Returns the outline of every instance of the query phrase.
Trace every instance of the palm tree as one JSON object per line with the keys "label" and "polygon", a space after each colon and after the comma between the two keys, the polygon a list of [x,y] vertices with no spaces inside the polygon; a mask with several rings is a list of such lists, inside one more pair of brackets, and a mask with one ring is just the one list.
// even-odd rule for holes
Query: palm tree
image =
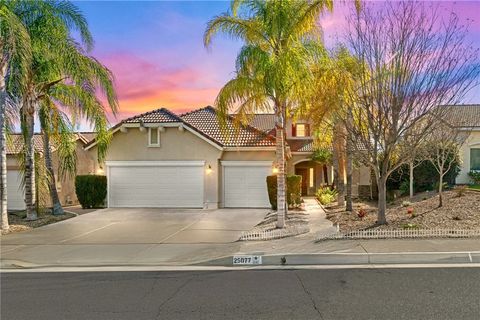
{"label": "palm tree", "polygon": [[[68,1],[53,1],[42,2],[20,2],[15,6],[14,10],[27,29],[31,38],[33,50],[33,62],[28,66],[27,75],[27,88],[22,94],[21,122],[25,145],[25,198],[27,209],[27,219],[34,220],[36,216],[34,198],[34,160],[33,139],[35,115],[44,116],[41,121],[43,132],[49,135],[61,128],[65,129],[69,126],[55,127],[53,122],[47,121],[52,114],[42,112],[41,109],[63,106],[68,108],[73,118],[80,115],[94,122],[95,127],[99,132],[99,140],[101,145],[99,153],[104,154],[108,140],[107,123],[103,106],[96,98],[92,99],[97,88],[101,89],[105,95],[111,108],[116,111],[117,105],[116,95],[113,86],[113,77],[110,71],[93,58],[86,55],[86,51],[92,49],[93,41],[86,20],[76,6]],[[56,195],[55,178],[51,161],[51,153],[48,136],[46,140],[46,153],[47,170],[49,174],[49,187],[55,213],[60,213],[58,198]],[[79,30],[81,44],[75,42],[70,34],[73,29]]]}
{"label": "palm tree", "polygon": [[290,0],[262,1],[250,0],[232,0],[231,11],[216,17],[209,21],[204,35],[204,45],[210,47],[214,34],[224,33],[245,43],[236,58],[236,76],[224,85],[217,96],[216,105],[219,111],[219,118],[221,122],[225,121],[226,116],[232,109],[238,107],[236,120],[239,124],[248,120],[249,116],[256,112],[274,109],[276,116],[276,164],[278,168],[277,191],[277,228],[285,227],[285,217],[287,210],[285,180],[285,124],[291,110],[297,106],[298,102],[314,79],[310,66],[324,51],[317,22],[321,12],[333,9],[333,1],[329,0],[302,1]]}
{"label": "palm tree", "polygon": [[1,165],[0,171],[1,215],[1,229],[5,231],[9,229],[7,206],[7,174],[6,151],[7,115],[7,102],[8,98],[7,85],[15,87],[21,91],[25,82],[24,72],[31,59],[31,54],[30,39],[27,31],[24,26],[15,14],[10,9],[11,2],[1,0],[0,3],[0,143]]}

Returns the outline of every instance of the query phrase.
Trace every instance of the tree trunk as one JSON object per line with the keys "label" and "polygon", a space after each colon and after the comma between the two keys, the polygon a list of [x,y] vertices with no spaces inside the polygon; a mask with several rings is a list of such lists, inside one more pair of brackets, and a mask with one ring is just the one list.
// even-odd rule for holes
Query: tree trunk
{"label": "tree trunk", "polygon": [[279,112],[277,121],[276,136],[276,160],[278,168],[277,181],[277,228],[285,228],[285,220],[287,211],[286,194],[285,157],[284,134],[285,122],[283,118],[282,112]]}
{"label": "tree trunk", "polygon": [[442,207],[443,205],[443,197],[442,193],[443,189],[443,171],[441,171],[439,177],[439,185],[438,189],[439,197],[439,203],[438,207]]}
{"label": "tree trunk", "polygon": [[387,223],[386,218],[386,178],[382,176],[378,178],[377,177],[378,197],[378,211],[377,224],[381,225]]}
{"label": "tree trunk", "polygon": [[9,226],[7,206],[7,171],[6,138],[6,83],[5,81],[7,68],[6,64],[3,64],[0,69],[0,141],[1,163],[0,172],[1,178],[0,182],[1,204],[0,202],[1,210],[1,229],[5,231],[9,230]]}
{"label": "tree trunk", "polygon": [[33,99],[29,99],[23,109],[24,132],[25,154],[25,199],[27,214],[26,220],[37,220],[37,215],[36,209],[35,171],[34,161],[35,156],[34,141],[34,119],[35,107]]}
{"label": "tree trunk", "polygon": [[414,195],[414,167],[413,162],[410,162],[409,165],[409,195],[410,199],[412,199]]}
{"label": "tree trunk", "polygon": [[334,180],[338,194],[337,197],[337,203],[340,207],[345,205],[344,170],[344,164],[343,166],[344,159],[341,153],[342,147],[341,145],[344,141],[340,135],[341,134],[338,127],[338,124],[336,124],[334,130],[333,147],[333,151],[332,155],[334,171]]}
{"label": "tree trunk", "polygon": [[350,211],[349,212],[353,211],[352,194],[352,172],[353,168],[352,159],[352,154],[351,141],[350,137],[347,137],[346,146],[346,183],[347,181],[346,188],[346,211]]}
{"label": "tree trunk", "polygon": [[50,146],[49,133],[43,132],[44,153],[46,169],[47,169],[49,190],[51,200],[52,208],[52,215],[63,215],[64,211],[62,207],[59,199],[57,190],[56,185],[54,168],[53,167],[51,151]]}

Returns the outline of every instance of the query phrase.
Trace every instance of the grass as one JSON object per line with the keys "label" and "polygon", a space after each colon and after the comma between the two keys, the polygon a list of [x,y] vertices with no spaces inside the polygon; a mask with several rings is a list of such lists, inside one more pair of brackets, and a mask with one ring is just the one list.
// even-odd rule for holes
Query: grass
{"label": "grass", "polygon": [[480,185],[470,185],[468,188],[470,189],[479,190],[480,190]]}

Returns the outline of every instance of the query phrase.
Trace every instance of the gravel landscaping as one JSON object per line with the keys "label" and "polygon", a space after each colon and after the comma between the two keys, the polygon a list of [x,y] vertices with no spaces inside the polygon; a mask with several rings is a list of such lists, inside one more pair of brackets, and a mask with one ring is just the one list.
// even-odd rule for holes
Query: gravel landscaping
{"label": "gravel landscaping", "polygon": [[54,216],[48,213],[43,213],[39,214],[38,219],[34,221],[25,221],[25,215],[26,215],[25,211],[18,211],[20,212],[9,213],[9,221],[10,227],[7,232],[2,231],[2,235],[3,234],[26,231],[31,230],[35,228],[54,223],[64,220],[69,219],[77,215],[73,213],[67,212],[63,215],[58,216]]}
{"label": "gravel landscaping", "polygon": [[[354,202],[354,212],[350,213],[345,211],[334,204],[332,204],[326,207],[326,217],[335,225],[339,225],[340,231],[345,232],[356,230],[374,229],[386,229],[390,230],[399,229],[480,229],[480,192],[468,191],[460,198],[455,191],[446,191],[443,195],[444,206],[438,209],[438,196],[433,192],[417,194],[412,201],[407,197],[397,199],[394,203],[389,204],[386,215],[388,224],[380,226],[374,225],[377,219],[376,206],[376,202]],[[358,215],[359,210],[367,214],[362,219]]]}
{"label": "gravel landscaping", "polygon": [[309,232],[308,219],[309,214],[302,209],[297,209],[293,210],[289,210],[285,220],[285,229],[277,229],[276,225],[277,217],[277,212],[269,212],[264,219],[252,229],[242,234],[240,240],[266,240],[282,238],[301,234]]}

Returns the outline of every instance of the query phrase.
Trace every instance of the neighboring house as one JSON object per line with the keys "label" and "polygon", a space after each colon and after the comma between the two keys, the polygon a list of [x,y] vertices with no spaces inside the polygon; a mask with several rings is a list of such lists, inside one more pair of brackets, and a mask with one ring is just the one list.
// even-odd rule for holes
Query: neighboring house
{"label": "neighboring house", "polygon": [[456,184],[466,184],[472,182],[468,174],[470,171],[474,170],[480,171],[480,104],[476,104],[472,105],[465,105],[443,106],[448,108],[446,120],[449,124],[465,132],[469,136],[467,138],[461,147],[460,151],[461,169],[459,174],[456,179]]}
{"label": "neighboring house", "polygon": [[[20,169],[20,163],[19,158],[22,154],[23,148],[23,138],[21,134],[11,134],[6,147],[7,151],[7,174],[8,202],[7,204],[8,210],[25,210],[24,191],[22,182],[23,175]],[[74,176],[58,177],[58,158],[54,145],[52,151],[52,157],[57,181],[56,183],[60,201],[63,206],[78,204],[78,202],[75,191],[74,180]],[[87,174],[92,166],[91,160],[84,147],[90,139],[94,139],[94,133],[88,132],[86,133],[77,133],[77,146],[76,150],[77,156],[77,174]],[[36,153],[43,155],[43,140],[41,134],[34,134],[34,148]],[[41,203],[41,206],[49,207],[52,205],[49,203]],[[43,191],[48,195],[48,190]]]}
{"label": "neighboring house", "polygon": [[[233,118],[227,118],[224,131],[220,126],[215,109],[209,106],[180,115],[177,115],[164,108],[145,113],[123,120],[112,128],[113,137],[107,153],[105,163],[99,165],[96,160],[96,142],[94,139],[84,148],[89,151],[93,167],[89,171],[100,172],[105,169],[108,181],[108,191],[107,202],[109,207],[179,207],[202,208],[233,207],[269,207],[266,183],[266,176],[271,175],[275,164],[275,116],[271,114],[256,114],[250,124],[237,129],[233,124]],[[313,142],[308,121],[293,123],[287,122],[287,142],[290,156],[287,162],[287,174],[298,174],[303,176],[302,194],[313,195],[318,187],[331,181],[331,167],[327,168],[327,177],[324,176],[323,165],[312,161]],[[358,186],[363,175],[364,185],[369,185],[369,171],[362,173],[357,170],[354,175],[354,194],[358,193]]]}

